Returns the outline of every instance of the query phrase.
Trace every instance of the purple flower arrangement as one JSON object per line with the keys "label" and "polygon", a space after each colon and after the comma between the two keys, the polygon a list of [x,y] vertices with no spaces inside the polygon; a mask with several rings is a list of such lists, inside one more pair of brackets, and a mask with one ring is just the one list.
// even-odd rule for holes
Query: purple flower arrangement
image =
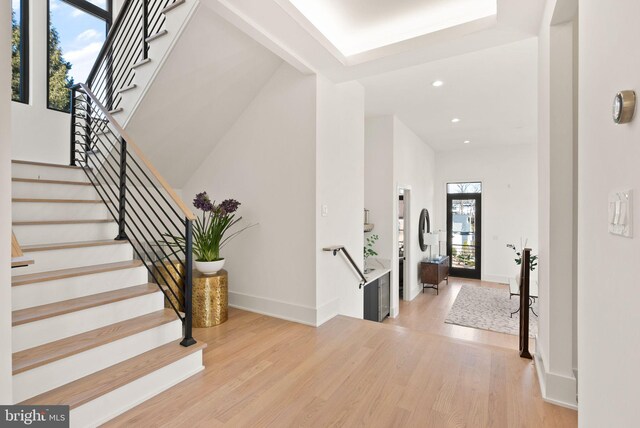
{"label": "purple flower arrangement", "polygon": [[[255,225],[246,226],[228,235],[229,230],[241,221],[242,217],[235,218],[235,214],[241,204],[236,199],[227,199],[218,204],[210,199],[206,191],[197,194],[193,200],[194,207],[203,212],[193,224],[193,251],[196,261],[203,262],[209,262],[221,260],[220,251],[226,244],[245,230]],[[178,244],[184,244],[184,238],[180,237],[172,237]]]}

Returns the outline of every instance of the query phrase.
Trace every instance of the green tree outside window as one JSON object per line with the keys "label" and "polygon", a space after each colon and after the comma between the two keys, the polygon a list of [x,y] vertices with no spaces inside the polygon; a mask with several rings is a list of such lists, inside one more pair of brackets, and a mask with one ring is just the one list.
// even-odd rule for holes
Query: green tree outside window
{"label": "green tree outside window", "polygon": [[69,88],[74,85],[73,79],[69,74],[72,64],[64,59],[63,53],[60,44],[59,34],[55,28],[51,25],[49,36],[49,92],[48,103],[49,107],[57,110],[66,111],[70,111],[70,95]]}

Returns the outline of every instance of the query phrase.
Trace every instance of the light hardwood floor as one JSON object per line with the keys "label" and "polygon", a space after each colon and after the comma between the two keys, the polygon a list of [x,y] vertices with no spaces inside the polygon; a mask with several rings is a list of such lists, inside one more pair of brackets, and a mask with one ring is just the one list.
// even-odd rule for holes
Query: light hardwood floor
{"label": "light hardwood floor", "polygon": [[314,328],[253,313],[231,309],[229,321],[218,327],[196,330],[193,335],[208,344],[204,358],[206,370],[111,421],[107,426],[164,427],[325,427],[329,426],[398,427],[576,427],[576,412],[543,402],[540,396],[534,366],[528,361],[520,359],[515,351],[500,347],[469,342],[393,325],[376,323],[339,316],[318,328]]}
{"label": "light hardwood floor", "polygon": [[[420,293],[413,301],[400,301],[400,312],[396,318],[387,318],[384,322],[388,324],[400,326],[415,330],[441,335],[453,338],[467,340],[479,343],[515,349],[519,349],[518,336],[449,324],[444,322],[462,286],[466,284],[471,285],[505,289],[505,294],[508,289],[508,285],[469,279],[451,277],[448,284],[444,282],[440,284],[439,296],[434,290],[425,289],[424,293]],[[530,350],[534,352],[535,340],[530,341]]]}

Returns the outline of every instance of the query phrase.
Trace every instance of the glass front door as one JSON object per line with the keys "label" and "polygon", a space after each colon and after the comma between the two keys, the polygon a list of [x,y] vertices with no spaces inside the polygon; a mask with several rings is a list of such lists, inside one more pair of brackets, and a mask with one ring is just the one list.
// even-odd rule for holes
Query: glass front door
{"label": "glass front door", "polygon": [[447,226],[448,231],[447,252],[450,258],[450,272],[452,276],[481,279],[481,248],[480,244],[481,236],[481,197],[480,193],[447,194],[448,219]]}

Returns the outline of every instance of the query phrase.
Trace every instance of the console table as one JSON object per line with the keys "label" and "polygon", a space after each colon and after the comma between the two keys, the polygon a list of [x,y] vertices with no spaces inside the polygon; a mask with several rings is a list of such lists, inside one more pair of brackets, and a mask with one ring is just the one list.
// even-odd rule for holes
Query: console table
{"label": "console table", "polygon": [[435,289],[438,296],[439,290],[439,284],[446,279],[448,285],[449,269],[449,256],[443,256],[437,259],[423,260],[420,264],[420,279],[423,286],[423,294],[425,288]]}

